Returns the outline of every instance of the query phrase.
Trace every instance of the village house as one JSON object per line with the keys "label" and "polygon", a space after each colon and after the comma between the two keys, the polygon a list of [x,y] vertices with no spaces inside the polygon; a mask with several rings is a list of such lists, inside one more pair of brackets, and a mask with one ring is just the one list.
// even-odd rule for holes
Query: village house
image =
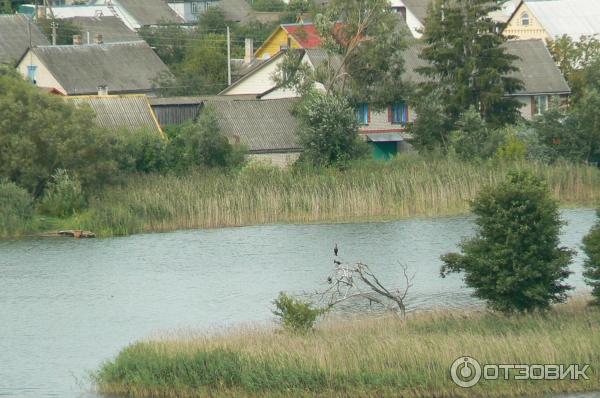
{"label": "village house", "polygon": [[[131,30],[136,30],[145,26],[153,26],[163,24],[179,24],[184,22],[182,18],[173,11],[165,1],[161,0],[88,0],[83,2],[63,1],[55,1],[47,11],[45,7],[38,7],[38,15],[51,14],[54,18],[63,19],[78,17],[115,17],[121,20],[123,24]],[[24,7],[20,7],[20,12],[31,13],[31,9]]]}
{"label": "village house", "polygon": [[115,95],[99,96],[95,96],[83,96],[65,97],[65,100],[73,104],[78,107],[88,107],[94,112],[95,116],[94,121],[100,127],[111,130],[120,132],[125,131],[131,132],[143,130],[151,134],[166,138],[160,126],[150,105],[149,98],[145,95]]}
{"label": "village house", "polygon": [[[87,95],[101,93],[106,94],[153,93],[156,85],[155,81],[160,75],[169,74],[168,68],[153,51],[145,41],[119,43],[79,45],[41,46],[30,48],[18,62],[17,69],[22,75],[38,87],[53,88],[65,95]],[[77,37],[75,41],[81,41],[81,37]]]}
{"label": "village house", "polygon": [[258,100],[248,99],[234,99],[226,101],[221,98],[205,101],[203,106],[210,106],[215,110],[221,132],[233,142],[246,146],[249,154],[248,158],[282,167],[288,166],[297,160],[302,150],[297,140],[298,121],[292,114],[292,109],[295,99]]}
{"label": "village house", "polygon": [[14,66],[28,49],[30,45],[38,46],[39,45],[49,45],[50,43],[38,27],[31,23],[28,18],[22,15],[0,15],[0,65],[7,65]]}
{"label": "village house", "polygon": [[286,49],[309,49],[321,47],[321,38],[314,24],[310,23],[298,23],[294,24],[283,24],[278,27],[255,52],[256,59],[267,59],[272,57]]}
{"label": "village house", "polygon": [[233,143],[242,145],[247,148],[250,159],[282,167],[288,166],[297,160],[301,152],[301,148],[297,140],[298,121],[292,114],[292,108],[297,99],[293,98],[269,100],[259,100],[252,97],[242,96],[209,96],[205,97],[189,97],[151,98],[150,102],[159,123],[163,127],[180,125],[186,123],[195,122],[205,108],[209,106],[215,110],[221,132]]}
{"label": "village house", "polygon": [[95,16],[91,17],[75,17],[64,19],[75,26],[80,29],[84,43],[91,44],[95,41],[100,41],[96,38],[100,37],[102,42],[107,43],[114,43],[132,41],[142,41],[141,37],[134,31],[128,28],[121,19],[114,16]]}
{"label": "village house", "polygon": [[552,40],[566,35],[576,41],[583,36],[591,36],[600,34],[600,1],[596,0],[522,0],[511,15],[503,32],[507,36],[518,39],[533,39]]}
{"label": "village house", "polygon": [[184,22],[189,23],[198,22],[198,17],[212,7],[218,7],[220,4],[220,0],[168,0],[168,4],[171,9],[175,12],[182,18]]}
{"label": "village house", "polygon": [[[554,102],[565,102],[570,94],[570,88],[552,58],[543,41],[538,40],[507,41],[508,52],[519,57],[515,64],[519,70],[512,75],[523,81],[524,86],[522,90],[509,94],[522,103],[521,113],[524,118],[529,120],[545,111]],[[411,137],[407,134],[407,125],[415,120],[417,115],[404,100],[389,105],[384,109],[375,109],[369,103],[358,104],[356,111],[360,134],[370,143],[377,158],[388,158],[398,152],[408,149]],[[224,96],[235,95],[254,96],[258,99],[266,100],[297,97],[298,93],[289,88],[278,87],[274,77],[286,51],[281,51],[268,60],[258,65],[244,76],[219,94]],[[413,83],[424,82],[424,77],[415,71],[420,67],[425,66],[425,61],[419,57],[422,45],[417,43],[410,46],[404,51],[405,71],[403,79]],[[322,49],[293,50],[302,53],[301,61],[315,71],[327,66],[328,62],[335,67],[336,57],[331,57]]]}

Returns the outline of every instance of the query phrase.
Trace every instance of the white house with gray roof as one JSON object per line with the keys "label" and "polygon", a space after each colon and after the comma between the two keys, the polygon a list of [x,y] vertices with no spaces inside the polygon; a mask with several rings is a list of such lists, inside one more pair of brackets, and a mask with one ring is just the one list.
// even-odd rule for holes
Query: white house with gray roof
{"label": "white house with gray roof", "polygon": [[100,92],[115,94],[142,93],[153,93],[156,85],[155,80],[161,75],[170,73],[167,67],[145,41],[141,41],[133,42],[81,45],[42,46],[30,48],[20,60],[16,69],[26,78],[39,87],[52,88],[66,95],[85,95],[96,94]]}

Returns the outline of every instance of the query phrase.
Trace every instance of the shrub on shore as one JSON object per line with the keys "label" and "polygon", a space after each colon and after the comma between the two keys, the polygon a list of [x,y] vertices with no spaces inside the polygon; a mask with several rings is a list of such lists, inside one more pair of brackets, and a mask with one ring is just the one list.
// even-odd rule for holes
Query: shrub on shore
{"label": "shrub on shore", "polygon": [[[600,311],[581,300],[555,307],[547,314],[528,314],[508,316],[485,312],[442,311],[412,315],[402,322],[394,318],[359,318],[354,320],[325,322],[316,327],[315,333],[301,334],[280,333],[268,328],[248,329],[226,335],[177,337],[134,344],[121,352],[116,359],[105,364],[94,376],[101,393],[126,395],[134,397],[271,396],[344,396],[469,397],[473,396],[502,397],[540,396],[552,393],[595,391],[599,390],[600,340],[596,337],[600,327]],[[551,364],[590,364],[589,380],[513,381],[482,381],[475,387],[468,389],[459,388],[450,381],[449,369],[454,360],[467,354],[482,363]]]}
{"label": "shrub on shore", "polygon": [[70,216],[82,210],[85,205],[85,200],[80,182],[77,178],[70,175],[67,170],[62,169],[58,169],[52,176],[47,188],[41,201],[40,210],[45,214],[57,217],[61,217]]}
{"label": "shrub on shore", "polygon": [[19,187],[14,183],[0,179],[0,237],[8,237],[27,232],[31,228],[31,224],[34,211],[33,202],[33,198],[26,190]]}
{"label": "shrub on shore", "polygon": [[567,266],[572,262],[573,252],[560,246],[559,232],[562,225],[557,202],[551,198],[546,184],[528,172],[509,172],[506,180],[495,186],[485,187],[472,203],[472,211],[476,215],[477,235],[460,243],[461,253],[449,253],[441,257],[445,265],[441,269],[442,277],[451,272],[464,272],[466,285],[475,289],[474,296],[485,300],[491,308],[505,312],[545,310],[552,304],[566,301],[566,291],[573,288],[564,283],[570,273]]}

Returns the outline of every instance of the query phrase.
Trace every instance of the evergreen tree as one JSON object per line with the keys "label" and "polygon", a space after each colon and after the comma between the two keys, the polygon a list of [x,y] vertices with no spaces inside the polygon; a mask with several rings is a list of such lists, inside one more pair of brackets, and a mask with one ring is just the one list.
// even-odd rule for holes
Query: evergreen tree
{"label": "evergreen tree", "polygon": [[[585,269],[584,274],[586,281],[592,288],[592,295],[594,296],[596,304],[600,304],[600,221],[597,221],[591,231],[585,236],[583,241],[584,245],[583,249],[588,258],[586,260],[584,264]],[[598,213],[600,216],[600,209]]]}
{"label": "evergreen tree", "polygon": [[512,63],[518,58],[508,53],[503,45],[507,39],[500,33],[501,25],[488,17],[489,13],[500,8],[497,4],[488,0],[434,0],[430,6],[425,22],[424,35],[425,46],[420,56],[430,64],[417,70],[429,80],[420,87],[426,93],[435,88],[439,89],[446,113],[452,125],[472,106],[478,111],[486,122],[495,125],[501,125],[514,122],[518,119],[520,104],[516,99],[504,96],[521,88],[523,82],[509,75],[516,70]]}
{"label": "evergreen tree", "polygon": [[472,211],[477,217],[476,224],[478,228],[476,236],[461,243],[462,254],[450,253],[441,257],[445,264],[441,270],[442,277],[451,272],[464,272],[466,285],[475,289],[474,296],[485,300],[491,308],[505,312],[540,310],[546,309],[552,304],[566,301],[566,293],[571,287],[563,283],[569,274],[568,265],[572,260],[573,252],[560,246],[559,235],[561,222],[557,203],[551,198],[547,187],[541,180],[526,172],[511,172],[508,176],[507,180],[496,187],[489,187],[483,190],[472,204]]}

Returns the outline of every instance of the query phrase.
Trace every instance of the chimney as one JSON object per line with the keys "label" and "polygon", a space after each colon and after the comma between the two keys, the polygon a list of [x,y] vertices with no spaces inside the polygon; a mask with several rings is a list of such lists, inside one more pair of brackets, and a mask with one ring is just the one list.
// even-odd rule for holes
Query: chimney
{"label": "chimney", "polygon": [[108,87],[107,85],[100,85],[102,86],[98,86],[98,96],[106,96],[109,94]]}
{"label": "chimney", "polygon": [[245,41],[245,51],[244,64],[248,64],[253,61],[254,57],[254,46],[253,39],[251,38],[246,38]]}
{"label": "chimney", "polygon": [[80,35],[73,35],[73,45],[82,45],[82,36]]}
{"label": "chimney", "polygon": [[94,37],[94,43],[97,44],[103,44],[103,38],[102,34],[96,34]]}

